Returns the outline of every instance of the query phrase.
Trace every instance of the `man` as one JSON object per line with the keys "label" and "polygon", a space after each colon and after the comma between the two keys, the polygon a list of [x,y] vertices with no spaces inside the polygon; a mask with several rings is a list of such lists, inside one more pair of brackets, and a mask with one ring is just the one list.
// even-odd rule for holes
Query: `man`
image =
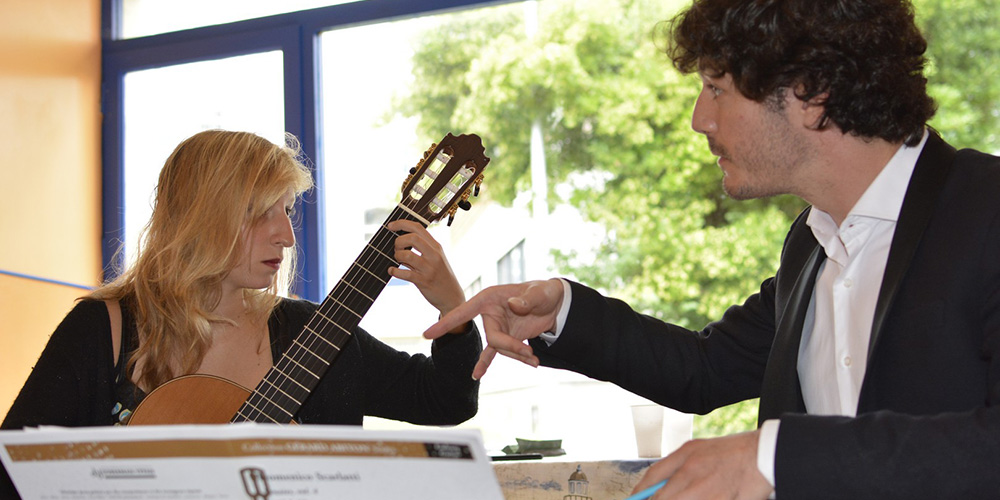
{"label": "man", "polygon": [[1000,490],[1000,159],[970,150],[956,151],[925,125],[935,111],[922,74],[926,44],[915,25],[911,3],[901,0],[698,0],[669,24],[669,54],[678,70],[699,73],[704,85],[694,107],[692,127],[706,138],[720,165],[727,194],[740,200],[791,192],[812,205],[790,226],[776,274],[762,283],[760,291],[697,333],[661,322],[584,286],[559,279],[488,288],[425,332],[430,339],[481,313],[489,343],[473,375],[482,376],[497,352],[530,364],[566,368],[613,383],[681,411],[703,413],[746,398],[760,397],[759,430],[721,438],[693,441],[652,466],[636,490],[669,479],[653,498],[869,498],[998,498]]}

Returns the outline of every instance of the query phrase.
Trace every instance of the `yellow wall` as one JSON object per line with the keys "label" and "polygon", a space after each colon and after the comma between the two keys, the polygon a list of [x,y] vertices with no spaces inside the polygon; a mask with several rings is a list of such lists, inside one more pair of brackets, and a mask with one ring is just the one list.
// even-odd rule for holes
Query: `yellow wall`
{"label": "yellow wall", "polygon": [[[0,244],[0,269],[90,286],[97,284],[100,274],[100,0],[4,0],[0,22]],[[0,414],[5,414],[50,334],[83,290],[0,275]]]}

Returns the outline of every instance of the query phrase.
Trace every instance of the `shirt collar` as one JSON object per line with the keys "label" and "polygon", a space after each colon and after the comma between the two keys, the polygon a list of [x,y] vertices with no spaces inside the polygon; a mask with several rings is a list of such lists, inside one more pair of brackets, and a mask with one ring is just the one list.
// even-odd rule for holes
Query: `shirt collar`
{"label": "shirt collar", "polygon": [[[913,147],[902,145],[893,156],[865,191],[845,218],[845,222],[853,217],[868,217],[897,222],[907,188],[918,158],[929,136],[929,132],[925,130],[920,143]],[[819,230],[824,233],[837,231],[831,216],[813,206],[806,222],[815,233]],[[825,230],[820,230],[820,226],[826,226]]]}

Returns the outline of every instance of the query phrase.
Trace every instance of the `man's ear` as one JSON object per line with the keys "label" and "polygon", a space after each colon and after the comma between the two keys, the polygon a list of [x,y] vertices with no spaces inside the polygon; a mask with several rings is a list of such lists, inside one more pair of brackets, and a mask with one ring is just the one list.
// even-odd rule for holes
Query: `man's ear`
{"label": "man's ear", "polygon": [[800,107],[800,113],[801,123],[804,127],[815,130],[821,129],[825,125],[824,115],[825,117],[825,104],[830,94],[825,92],[806,100],[801,100],[796,97]]}

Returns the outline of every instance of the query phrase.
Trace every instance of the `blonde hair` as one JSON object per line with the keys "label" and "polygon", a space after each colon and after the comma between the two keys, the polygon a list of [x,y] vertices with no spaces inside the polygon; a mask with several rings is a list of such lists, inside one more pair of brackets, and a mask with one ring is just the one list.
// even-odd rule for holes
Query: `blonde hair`
{"label": "blonde hair", "polygon": [[[144,362],[137,384],[150,390],[174,377],[196,371],[211,344],[211,323],[232,322],[211,313],[221,300],[222,282],[242,258],[244,233],[275,203],[291,190],[297,197],[312,187],[311,171],[298,159],[301,152],[298,141],[288,133],[284,148],[251,133],[211,130],[196,134],[180,143],[166,161],[159,177],[152,216],[142,232],[140,249],[134,263],[117,278],[90,294],[91,299],[126,300],[133,311],[140,342],[127,367],[131,375],[138,358]],[[255,321],[265,321],[279,301],[278,290],[288,286],[295,272],[289,272],[275,277],[266,289],[243,291]],[[294,270],[295,247],[285,248],[285,267]]]}

